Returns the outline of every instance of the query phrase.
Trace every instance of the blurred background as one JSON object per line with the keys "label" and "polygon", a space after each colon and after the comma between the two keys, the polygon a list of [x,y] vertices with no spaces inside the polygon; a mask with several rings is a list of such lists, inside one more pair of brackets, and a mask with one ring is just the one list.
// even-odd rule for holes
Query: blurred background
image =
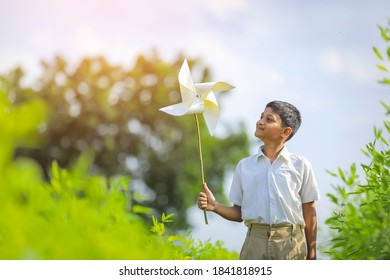
{"label": "blurred background", "polygon": [[[0,73],[3,89],[11,105],[40,100],[33,110],[20,116],[10,127],[28,127],[30,121],[39,124],[8,140],[4,132],[1,140],[3,164],[7,163],[6,156],[34,158],[38,163],[43,178],[50,179],[50,166],[55,159],[61,167],[70,166],[85,151],[92,155],[91,172],[108,176],[126,175],[130,177],[132,197],[140,206],[136,211],[147,220],[153,213],[175,213],[174,228],[179,231],[191,230],[194,238],[202,240],[222,240],[227,248],[239,251],[246,233],[245,225],[229,222],[209,213],[209,225],[204,224],[203,213],[196,208],[196,199],[201,187],[194,120],[190,116],[174,117],[162,113],[157,109],[180,101],[177,75],[184,58],[188,59],[195,82],[221,80],[236,86],[233,91],[217,94],[221,110],[221,117],[214,137],[209,136],[202,121],[202,141],[207,182],[225,204],[234,168],[239,159],[256,152],[261,143],[253,136],[255,124],[267,103],[273,100],[289,101],[301,110],[303,122],[299,132],[288,144],[289,151],[308,157],[313,165],[322,196],[318,203],[319,243],[326,247],[328,240],[328,227],[323,223],[331,214],[332,206],[326,194],[334,192],[335,179],[326,172],[348,168],[350,164],[367,162],[367,157],[360,151],[372,138],[373,126],[380,126],[386,113],[380,102],[390,102],[389,88],[377,82],[383,78],[382,72],[375,65],[379,62],[372,47],[385,48],[378,25],[386,25],[389,17],[390,2],[385,0],[365,1],[304,1],[198,0],[180,1],[92,0],[76,1],[22,0],[0,1]],[[358,165],[358,175],[363,172]]]}

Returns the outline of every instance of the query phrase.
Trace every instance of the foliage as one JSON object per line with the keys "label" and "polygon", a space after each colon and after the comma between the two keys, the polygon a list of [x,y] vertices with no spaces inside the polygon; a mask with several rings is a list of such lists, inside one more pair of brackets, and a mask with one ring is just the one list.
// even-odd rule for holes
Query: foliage
{"label": "foliage", "polygon": [[[109,63],[104,57],[85,58],[73,67],[64,58],[57,56],[52,62],[42,61],[42,74],[28,87],[23,83],[25,75],[19,67],[1,77],[10,101],[15,105],[39,99],[47,109],[48,118],[39,128],[33,139],[37,141],[17,149],[16,156],[27,156],[36,160],[42,167],[47,179],[51,164],[55,159],[61,167],[69,166],[85,150],[91,149],[95,152],[93,170],[109,176],[119,174],[132,176],[133,190],[142,191],[142,197],[131,197],[137,200],[137,205],[154,209],[158,214],[170,212],[181,213],[173,226],[183,228],[187,225],[185,211],[193,204],[202,185],[197,154],[196,131],[195,123],[192,116],[172,117],[157,109],[180,101],[180,96],[177,76],[184,57],[180,56],[172,63],[164,62],[155,53],[148,57],[140,55],[130,69]],[[249,142],[243,128],[238,131],[229,130],[225,138],[210,137],[201,122],[206,179],[217,195],[223,195],[222,186],[226,172],[234,168],[235,163],[248,153]],[[210,71],[197,60],[189,59],[190,66],[195,68],[200,81],[210,80]],[[145,219],[151,219],[147,214]]]}
{"label": "foliage", "polygon": [[[382,39],[388,44],[386,52],[385,56],[384,54],[375,47],[373,47],[374,52],[379,60],[381,61],[381,63],[376,65],[378,69],[386,73],[387,74],[389,74],[390,58],[390,18],[388,21],[388,27],[385,27],[378,25],[378,27],[380,31]],[[390,85],[390,78],[386,77],[385,77],[379,82]]]}
{"label": "foliage", "polygon": [[[165,228],[161,222],[157,227],[162,230],[156,236],[151,233],[140,217],[129,211],[128,187],[129,177],[113,178],[108,182],[104,176],[84,174],[89,161],[88,156],[82,156],[75,167],[70,170],[60,168],[54,161],[52,168],[50,185],[40,180],[36,173],[40,167],[30,159],[20,159],[12,165],[6,168],[2,184],[0,202],[2,206],[0,212],[0,259],[154,259],[236,259],[238,255],[223,248],[219,242],[215,245],[207,242],[207,246],[202,243],[196,244],[188,233],[186,236],[179,235],[175,236],[175,240],[180,240],[183,244],[175,244],[172,238],[163,238]],[[163,223],[172,222],[171,215],[163,216]],[[188,244],[192,245],[191,250],[187,250]]]}
{"label": "foliage", "polygon": [[[14,150],[21,145],[30,145],[35,142],[34,132],[45,120],[47,109],[44,102],[38,99],[28,99],[12,104],[8,99],[10,95],[4,89],[4,79],[0,85],[0,167],[0,259],[77,259],[81,260],[86,259],[237,259],[237,254],[224,249],[218,241],[216,245],[193,242],[190,234],[165,237],[165,225],[158,234],[153,234],[137,213],[152,213],[149,208],[136,204],[133,198],[140,194],[130,189],[130,176],[106,176],[94,174],[91,169],[95,154],[93,150],[85,150],[68,169],[60,167],[56,161],[52,162],[47,181],[41,166],[29,157],[14,157]],[[172,222],[172,214],[162,215],[163,223]],[[161,224],[154,218],[154,225]]]}
{"label": "foliage", "polygon": [[[339,168],[337,173],[328,172],[333,176],[339,177],[345,185],[336,187],[336,194],[326,194],[336,206],[336,209],[331,217],[326,220],[326,224],[333,230],[330,250],[323,252],[329,254],[332,259],[390,259],[390,149],[389,145],[390,141],[390,121],[385,120],[383,129],[374,128],[374,141],[366,145],[366,149],[361,151],[370,159],[370,164],[361,164],[366,178],[364,184],[359,183],[355,164],[351,165],[349,172],[345,172]],[[382,62],[390,62],[390,45],[387,50],[387,60],[378,49],[374,46],[374,51],[377,56]],[[382,38],[386,43],[390,42],[390,29],[379,26]],[[390,115],[390,106],[382,101],[382,104],[387,111],[387,115]],[[380,70],[388,72],[388,68],[379,63],[377,66]],[[386,84],[390,84],[390,80],[386,77],[380,82]]]}
{"label": "foliage", "polygon": [[363,185],[359,183],[355,164],[351,165],[349,172],[345,172],[338,168],[338,174],[329,172],[332,176],[340,178],[345,185],[336,187],[336,194],[328,194],[331,200],[337,207],[332,216],[325,221],[333,231],[331,242],[331,249],[325,253],[330,255],[332,259],[390,259],[390,173],[390,151],[389,146],[390,136],[390,121],[384,121],[386,137],[383,134],[383,130],[374,128],[375,140],[367,145],[363,153],[370,158],[371,162],[369,165],[361,164],[367,180]]}
{"label": "foliage", "polygon": [[170,218],[174,216],[174,214],[170,214],[166,215],[165,214],[164,212],[162,215],[162,223],[158,222],[158,219],[153,216],[152,218],[153,224],[152,228],[151,226],[151,231],[154,232],[160,236],[162,236],[165,232],[166,231],[165,227],[165,223],[169,223],[174,221]]}
{"label": "foliage", "polygon": [[[191,260],[208,260],[212,259],[223,260],[238,259],[238,255],[237,252],[230,252],[223,247],[223,243],[221,241],[217,241],[214,245],[208,241],[206,242],[196,242],[192,237],[190,232],[188,232],[183,235],[182,234],[174,235],[170,235],[164,239],[174,246],[176,250],[176,256],[184,256],[184,259]],[[165,215],[163,212],[160,223],[157,218],[153,217],[153,226],[151,227],[151,231],[154,232],[161,238],[165,235],[166,231],[165,224],[166,223],[174,222],[170,218],[174,215],[172,214]]]}

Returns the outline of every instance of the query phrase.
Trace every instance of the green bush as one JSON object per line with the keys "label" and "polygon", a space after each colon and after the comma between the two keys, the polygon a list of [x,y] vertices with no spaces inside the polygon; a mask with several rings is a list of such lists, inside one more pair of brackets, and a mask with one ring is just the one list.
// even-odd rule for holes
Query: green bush
{"label": "green bush", "polygon": [[366,179],[364,184],[359,183],[355,164],[353,164],[348,172],[344,172],[339,167],[338,174],[329,172],[332,176],[339,177],[342,181],[344,185],[336,187],[336,194],[327,194],[331,201],[337,206],[332,216],[325,221],[333,231],[331,233],[332,236],[330,250],[324,252],[334,259],[390,259],[390,156],[390,121],[386,120],[384,123],[384,129],[374,129],[375,140],[366,145],[366,149],[361,151],[371,160],[370,164],[362,164]]}
{"label": "green bush", "polygon": [[45,181],[42,169],[34,160],[21,157],[14,159],[13,154],[15,147],[31,139],[33,132],[45,117],[45,108],[39,100],[22,103],[16,106],[9,103],[4,92],[0,90],[0,125],[1,129],[0,163],[0,259],[129,259],[236,259],[238,254],[224,249],[218,241],[215,246],[210,243],[194,242],[190,234],[171,236],[167,235],[164,224],[171,221],[171,215],[163,216],[162,223],[153,217],[153,226],[144,223],[137,213],[150,214],[150,209],[132,204],[130,185],[130,178],[125,176],[108,178],[103,176],[89,173],[94,154],[89,151],[83,153],[72,167],[66,169],[53,162],[50,172],[50,181]]}

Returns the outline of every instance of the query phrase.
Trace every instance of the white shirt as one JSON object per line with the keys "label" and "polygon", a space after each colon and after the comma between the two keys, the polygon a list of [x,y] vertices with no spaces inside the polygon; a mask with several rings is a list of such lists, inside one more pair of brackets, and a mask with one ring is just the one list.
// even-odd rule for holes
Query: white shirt
{"label": "white shirt", "polygon": [[230,201],[235,204],[241,206],[242,218],[247,226],[252,223],[278,224],[283,223],[298,224],[305,225],[302,210],[302,203],[305,203],[318,200],[320,197],[317,183],[310,162],[304,157],[289,153],[285,146],[271,165],[271,162],[262,152],[261,146],[257,154],[243,159],[237,165],[233,179],[229,196]]}

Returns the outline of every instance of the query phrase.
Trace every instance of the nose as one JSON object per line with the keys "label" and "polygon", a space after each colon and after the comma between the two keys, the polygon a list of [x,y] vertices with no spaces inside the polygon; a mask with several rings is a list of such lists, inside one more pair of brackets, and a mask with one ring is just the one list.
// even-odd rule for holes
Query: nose
{"label": "nose", "polygon": [[263,118],[260,118],[257,122],[257,123],[255,124],[260,125],[264,124]]}

